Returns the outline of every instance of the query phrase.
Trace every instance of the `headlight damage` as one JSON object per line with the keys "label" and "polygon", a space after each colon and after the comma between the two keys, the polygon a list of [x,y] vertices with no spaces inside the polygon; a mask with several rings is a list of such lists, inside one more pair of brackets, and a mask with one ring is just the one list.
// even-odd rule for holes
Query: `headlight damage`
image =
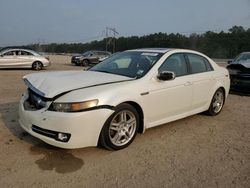
{"label": "headlight damage", "polygon": [[95,100],[91,100],[82,102],[64,103],[53,102],[50,107],[49,110],[53,111],[62,112],[78,112],[86,110],[97,106],[99,101],[97,100],[99,99],[93,99]]}

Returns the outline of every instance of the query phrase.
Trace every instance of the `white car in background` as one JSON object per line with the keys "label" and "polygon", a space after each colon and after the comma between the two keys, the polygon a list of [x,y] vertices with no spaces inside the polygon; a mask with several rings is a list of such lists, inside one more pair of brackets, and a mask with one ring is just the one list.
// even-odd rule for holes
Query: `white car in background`
{"label": "white car in background", "polygon": [[87,71],[67,71],[29,74],[23,78],[28,88],[21,98],[19,109],[19,121],[22,128],[32,135],[54,146],[65,148],[77,148],[101,145],[109,149],[116,150],[127,147],[134,139],[137,133],[143,133],[146,129],[160,125],[172,121],[206,111],[210,115],[216,115],[220,113],[222,109],[229,91],[230,82],[228,71],[224,68],[219,66],[212,60],[206,56],[195,51],[178,49],[140,49],[126,51],[113,56],[105,60]]}
{"label": "white car in background", "polygon": [[0,52],[0,68],[31,68],[35,70],[40,70],[44,67],[46,67],[50,65],[50,62],[48,57],[41,56],[40,54],[31,50],[21,49],[7,49]]}

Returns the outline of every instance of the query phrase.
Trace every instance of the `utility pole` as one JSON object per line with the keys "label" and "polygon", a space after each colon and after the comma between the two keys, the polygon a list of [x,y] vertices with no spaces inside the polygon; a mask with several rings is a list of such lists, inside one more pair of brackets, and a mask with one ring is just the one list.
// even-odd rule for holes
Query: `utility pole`
{"label": "utility pole", "polygon": [[[115,43],[116,35],[117,35],[119,34],[116,29],[117,28],[114,28],[106,27],[106,40],[105,38],[106,42],[106,51],[108,50],[108,46],[111,44],[113,48],[113,54],[115,51]],[[111,32],[114,34],[111,36],[109,36],[109,32]]]}

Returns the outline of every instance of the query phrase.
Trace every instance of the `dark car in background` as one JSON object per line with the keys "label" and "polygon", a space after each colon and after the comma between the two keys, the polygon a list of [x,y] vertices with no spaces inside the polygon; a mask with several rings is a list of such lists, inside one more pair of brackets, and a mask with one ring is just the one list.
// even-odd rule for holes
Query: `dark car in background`
{"label": "dark car in background", "polygon": [[109,57],[111,54],[110,52],[104,51],[88,51],[82,54],[78,55],[76,55],[72,56],[71,61],[72,64],[83,66],[89,66],[91,64],[97,64],[102,61]]}
{"label": "dark car in background", "polygon": [[228,62],[229,66],[228,64],[227,68],[229,71],[231,82],[231,88],[229,88],[233,91],[239,92],[243,92],[249,94],[250,94],[250,52],[245,52],[240,54],[233,60]]}

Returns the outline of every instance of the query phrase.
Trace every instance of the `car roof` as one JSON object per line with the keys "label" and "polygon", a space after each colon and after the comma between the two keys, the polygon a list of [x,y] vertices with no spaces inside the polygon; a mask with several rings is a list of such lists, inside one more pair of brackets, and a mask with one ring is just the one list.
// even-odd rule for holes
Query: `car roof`
{"label": "car roof", "polygon": [[243,52],[240,54],[250,54],[250,52]]}
{"label": "car roof", "polygon": [[35,51],[27,49],[17,48],[7,48],[9,49],[5,49],[0,52],[1,53],[5,53],[9,51],[24,51],[29,52],[33,54],[37,54]]}
{"label": "car roof", "polygon": [[170,51],[173,51],[187,53],[196,53],[201,54],[200,52],[192,50],[186,49],[170,48],[141,48],[143,49],[139,49],[127,50],[130,51],[136,51],[145,52],[160,53],[166,53]]}
{"label": "car roof", "polygon": [[174,49],[168,48],[140,48],[142,49],[138,49],[128,50],[129,51],[139,51],[146,52],[161,53],[165,53],[170,51]]}

